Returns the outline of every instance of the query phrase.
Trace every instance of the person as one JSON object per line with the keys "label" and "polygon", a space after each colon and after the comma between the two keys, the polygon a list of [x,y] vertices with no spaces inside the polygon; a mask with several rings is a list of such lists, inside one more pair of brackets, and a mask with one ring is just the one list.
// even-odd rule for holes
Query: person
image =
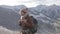
{"label": "person", "polygon": [[35,34],[33,33],[37,32],[37,28],[36,24],[37,26],[37,21],[33,16],[29,16],[28,12],[28,8],[25,8],[21,10],[20,15],[21,17],[19,21],[19,26],[21,26],[22,30],[22,34]]}

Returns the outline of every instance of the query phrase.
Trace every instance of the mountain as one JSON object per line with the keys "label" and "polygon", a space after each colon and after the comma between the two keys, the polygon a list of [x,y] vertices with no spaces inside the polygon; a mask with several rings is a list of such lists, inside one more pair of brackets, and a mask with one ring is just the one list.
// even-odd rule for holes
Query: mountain
{"label": "mountain", "polygon": [[[55,22],[58,21],[59,18],[60,18],[60,10],[59,9],[60,9],[60,6],[57,6],[57,5],[46,6],[46,5],[38,5],[37,7],[30,8],[30,11],[32,15],[38,20],[39,24],[38,24],[39,25],[39,29],[38,29],[39,30],[38,32],[40,32],[41,34],[44,34],[45,33],[45,34],[48,34],[49,33],[49,34],[58,34],[56,32],[58,32],[58,30],[60,31],[60,27],[59,26],[60,26],[60,24],[58,24],[59,22]],[[57,24],[57,25],[56,24]],[[58,26],[57,26],[58,25]],[[58,29],[59,28],[59,29]]]}
{"label": "mountain", "polygon": [[1,26],[0,27],[0,34],[21,34],[21,32],[19,31],[13,31]]}
{"label": "mountain", "polygon": [[19,28],[18,29],[18,24],[19,14],[18,14],[12,10],[7,8],[0,7],[0,26],[6,27],[7,29],[14,30],[18,30]]}
{"label": "mountain", "polygon": [[[38,6],[30,8],[28,8],[29,10],[29,14],[33,16],[33,17],[37,19],[38,23],[38,30],[37,34],[55,34],[60,33],[60,6],[54,5],[49,6],[43,5],[38,5]],[[6,27],[7,29],[14,30],[19,30],[20,28],[18,24],[18,22],[20,15],[18,14],[20,9],[25,8],[23,7],[27,7],[23,5],[19,5],[17,6],[0,6],[0,20],[1,18],[0,22],[0,26]]]}
{"label": "mountain", "polygon": [[0,7],[1,7],[5,8],[10,9],[16,12],[19,12],[20,10],[21,9],[27,6],[22,5],[10,6],[4,5],[0,5]]}

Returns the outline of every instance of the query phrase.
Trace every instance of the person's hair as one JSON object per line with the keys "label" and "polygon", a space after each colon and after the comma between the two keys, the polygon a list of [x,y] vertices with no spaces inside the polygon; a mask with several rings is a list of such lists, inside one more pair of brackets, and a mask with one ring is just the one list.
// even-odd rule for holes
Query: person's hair
{"label": "person's hair", "polygon": [[20,8],[19,14],[21,14],[21,13],[24,9],[28,10],[28,8],[22,8],[21,10]]}

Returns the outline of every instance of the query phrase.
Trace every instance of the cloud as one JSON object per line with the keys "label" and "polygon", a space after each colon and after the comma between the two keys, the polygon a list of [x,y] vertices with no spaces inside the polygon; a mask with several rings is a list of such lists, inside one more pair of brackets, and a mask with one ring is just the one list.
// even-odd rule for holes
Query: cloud
{"label": "cloud", "polygon": [[14,0],[1,0],[0,3],[0,5],[14,5],[18,3]]}
{"label": "cloud", "polygon": [[19,5],[25,5],[29,7],[33,7],[37,5],[52,5],[53,4],[60,5],[60,0],[0,0],[0,5],[12,5],[10,6]]}
{"label": "cloud", "polygon": [[34,0],[38,2],[35,3],[39,4],[46,5],[52,5],[53,4],[60,5],[60,0]]}
{"label": "cloud", "polygon": [[[53,4],[60,5],[60,0],[24,0],[26,1],[22,0],[22,3],[30,3],[34,4],[35,2],[35,4],[46,5],[52,5]],[[21,0],[18,2],[20,3]]]}

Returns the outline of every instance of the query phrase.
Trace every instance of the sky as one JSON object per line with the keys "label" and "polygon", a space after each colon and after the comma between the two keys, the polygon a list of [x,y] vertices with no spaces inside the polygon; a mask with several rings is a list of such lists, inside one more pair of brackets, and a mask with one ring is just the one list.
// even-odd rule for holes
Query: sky
{"label": "sky", "polygon": [[0,0],[0,5],[7,5],[11,6],[20,5],[24,5],[28,7],[34,7],[38,5],[54,5],[52,4],[60,5],[60,0]]}

